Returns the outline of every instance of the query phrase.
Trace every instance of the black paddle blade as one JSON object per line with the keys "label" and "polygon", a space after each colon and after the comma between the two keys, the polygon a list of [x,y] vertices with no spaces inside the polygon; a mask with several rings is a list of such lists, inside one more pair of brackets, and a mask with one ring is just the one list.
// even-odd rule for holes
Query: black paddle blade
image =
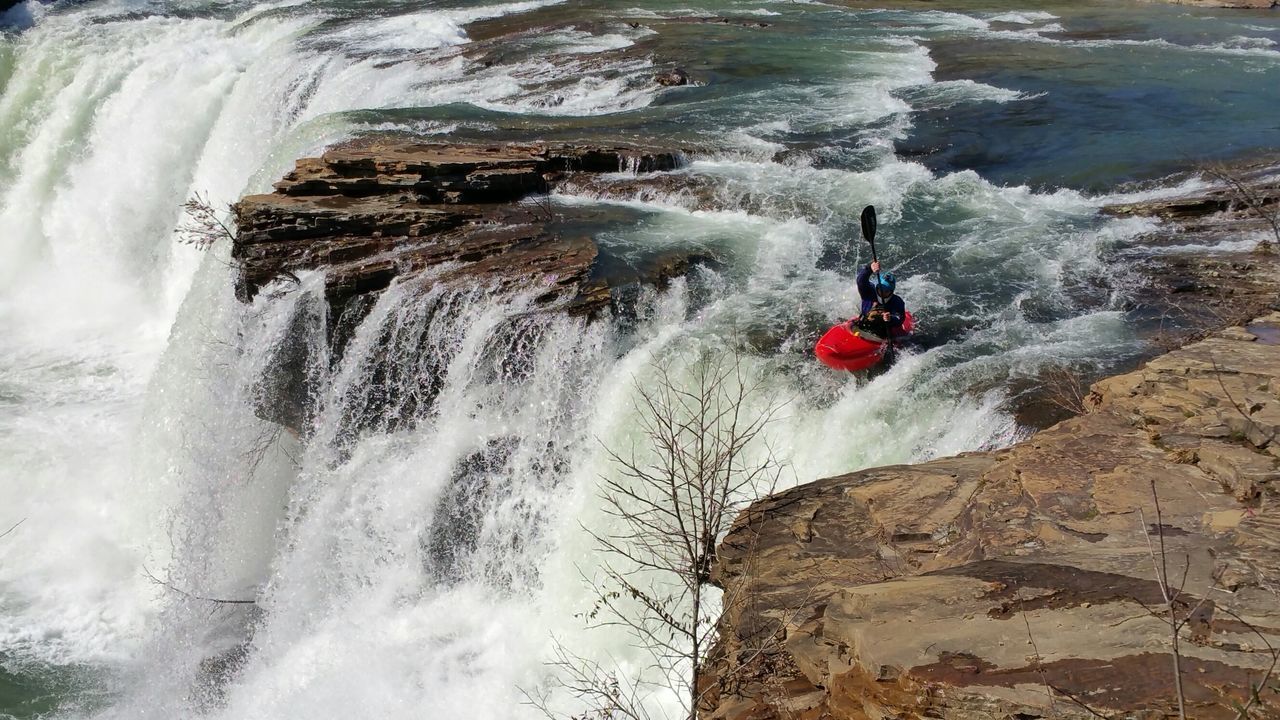
{"label": "black paddle blade", "polygon": [[877,218],[874,206],[869,205],[864,208],[861,214],[861,227],[863,236],[866,241],[873,244],[877,227]]}

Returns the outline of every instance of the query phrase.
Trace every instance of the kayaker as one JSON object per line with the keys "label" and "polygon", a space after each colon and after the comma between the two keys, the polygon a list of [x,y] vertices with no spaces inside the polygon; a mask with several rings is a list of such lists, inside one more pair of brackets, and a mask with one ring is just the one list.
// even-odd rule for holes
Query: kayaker
{"label": "kayaker", "polygon": [[883,338],[888,338],[899,334],[906,315],[905,304],[901,297],[895,294],[896,280],[892,273],[880,274],[880,262],[874,261],[861,269],[857,277],[857,287],[862,301],[859,315],[850,321],[850,325],[867,331]]}

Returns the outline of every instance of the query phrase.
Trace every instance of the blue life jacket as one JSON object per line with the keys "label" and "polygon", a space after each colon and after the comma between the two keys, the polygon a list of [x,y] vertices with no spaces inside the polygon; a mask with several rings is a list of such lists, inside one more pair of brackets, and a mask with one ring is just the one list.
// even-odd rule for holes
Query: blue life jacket
{"label": "blue life jacket", "polygon": [[868,264],[862,268],[857,277],[857,287],[862,300],[860,314],[864,317],[871,309],[880,309],[887,310],[890,315],[888,326],[895,329],[901,326],[905,317],[905,303],[902,298],[895,294],[890,296],[887,300],[881,300],[878,295],[873,281],[871,268]]}

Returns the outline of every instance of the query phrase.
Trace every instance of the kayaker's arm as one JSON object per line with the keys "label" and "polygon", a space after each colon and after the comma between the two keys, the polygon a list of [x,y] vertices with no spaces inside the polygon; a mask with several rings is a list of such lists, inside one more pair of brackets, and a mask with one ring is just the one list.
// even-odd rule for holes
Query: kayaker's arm
{"label": "kayaker's arm", "polygon": [[870,279],[873,272],[878,272],[879,268],[879,262],[874,262],[871,264],[863,267],[858,273],[856,282],[858,291],[860,296],[863,301],[870,301],[874,303],[876,299],[875,287]]}

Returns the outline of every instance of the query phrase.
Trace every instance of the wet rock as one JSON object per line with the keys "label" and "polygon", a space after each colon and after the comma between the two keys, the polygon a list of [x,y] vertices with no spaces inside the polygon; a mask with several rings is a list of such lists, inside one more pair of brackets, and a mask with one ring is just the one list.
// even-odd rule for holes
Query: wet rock
{"label": "wet rock", "polygon": [[607,303],[608,294],[587,281],[598,248],[589,237],[557,234],[549,209],[512,203],[529,195],[543,193],[565,177],[583,173],[608,173],[628,169],[640,173],[674,169],[681,162],[679,152],[581,146],[513,145],[490,147],[433,144],[364,142],[337,147],[319,158],[303,159],[269,194],[244,197],[236,206],[237,235],[232,254],[240,263],[237,293],[247,301],[269,282],[306,270],[325,268],[328,273],[326,289],[336,317],[352,298],[386,288],[393,279],[447,263],[459,264],[443,280],[489,282],[500,288],[534,284],[546,286],[546,299],[569,297],[578,312],[590,312]]}
{"label": "wet rock", "polygon": [[[1033,717],[1161,717],[1176,714],[1169,626],[1147,610],[1165,604],[1150,548],[1164,546],[1180,596],[1174,612],[1187,620],[1181,651],[1189,718],[1230,718],[1271,661],[1258,634],[1280,647],[1280,525],[1276,435],[1280,430],[1280,347],[1245,329],[1215,335],[1154,360],[1139,370],[1094,384],[1087,411],[1006,450],[968,454],[916,465],[873,469],[811,483],[762,500],[744,511],[720,546],[715,576],[729,601],[705,681],[705,718],[824,717],[838,719],[897,717],[994,718]],[[1257,716],[1280,716],[1280,693],[1263,691]],[[1278,312],[1249,325],[1260,328],[1280,325]]]}
{"label": "wet rock", "polygon": [[[1205,174],[1198,170],[1167,178],[1160,184],[1175,185],[1197,175],[1209,182],[1206,188],[1180,196],[1109,206],[1104,211],[1112,215],[1157,218],[1159,224],[1128,247],[1115,250],[1123,261],[1135,267],[1140,286],[1123,289],[1138,301],[1130,309],[1130,319],[1149,333],[1153,344],[1167,350],[1227,325],[1241,323],[1271,308],[1280,289],[1280,253],[1275,252],[1275,234],[1268,217],[1280,219],[1280,158],[1270,157],[1211,167],[1213,173]],[[1239,249],[1242,240],[1271,240],[1253,249]],[[1217,248],[1207,254],[1204,247]]]}
{"label": "wet rock", "polygon": [[689,23],[710,24],[729,25],[750,28],[766,28],[771,27],[771,23],[755,20],[748,18],[720,16],[706,16],[697,15],[693,16],[682,16],[671,18],[667,22],[678,23]]}
{"label": "wet rock", "polygon": [[1257,212],[1257,208],[1270,209],[1280,203],[1280,158],[1270,157],[1233,164],[1211,164],[1167,180],[1197,176],[1209,184],[1204,189],[1176,196],[1108,206],[1103,210],[1111,215],[1149,217],[1177,221],[1184,225],[1184,230],[1199,231],[1216,229],[1220,232],[1243,229],[1259,229],[1269,226]]}
{"label": "wet rock", "polygon": [[685,70],[681,68],[676,68],[659,74],[655,77],[655,81],[660,85],[668,87],[679,86],[684,86],[689,84],[689,78]]}

